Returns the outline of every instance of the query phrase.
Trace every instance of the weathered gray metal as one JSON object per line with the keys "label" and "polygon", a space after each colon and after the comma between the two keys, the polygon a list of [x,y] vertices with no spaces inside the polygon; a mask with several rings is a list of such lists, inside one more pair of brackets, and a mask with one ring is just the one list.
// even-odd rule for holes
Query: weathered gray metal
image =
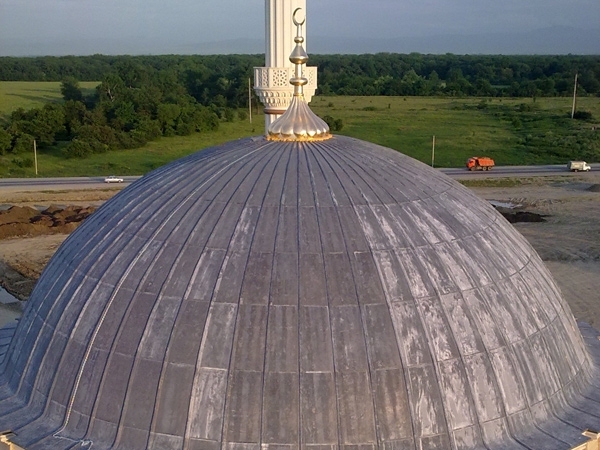
{"label": "weathered gray metal", "polygon": [[590,353],[553,279],[533,249],[490,205],[442,174],[395,151],[339,135],[323,142],[275,142],[260,138],[240,140],[194,154],[148,174],[106,203],[64,242],[40,278],[2,362],[0,382],[0,429],[14,431],[16,443],[30,449],[225,449],[229,450],[334,449],[563,449],[583,441],[582,429],[599,427],[600,405],[596,385],[599,349],[594,329],[584,328]]}

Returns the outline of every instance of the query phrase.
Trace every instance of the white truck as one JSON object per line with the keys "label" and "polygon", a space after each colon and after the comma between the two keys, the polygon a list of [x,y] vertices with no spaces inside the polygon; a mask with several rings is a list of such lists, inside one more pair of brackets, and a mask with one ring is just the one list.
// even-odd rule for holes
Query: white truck
{"label": "white truck", "polygon": [[573,171],[571,172],[586,171],[590,171],[592,166],[588,165],[585,161],[570,161],[567,165],[568,170]]}

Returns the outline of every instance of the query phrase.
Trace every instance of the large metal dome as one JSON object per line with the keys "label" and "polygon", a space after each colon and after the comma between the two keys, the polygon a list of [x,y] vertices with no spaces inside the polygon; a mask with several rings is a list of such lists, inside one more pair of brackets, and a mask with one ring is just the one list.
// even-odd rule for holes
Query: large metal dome
{"label": "large metal dome", "polygon": [[264,138],[245,139],[197,153],[146,175],[106,203],[63,243],[42,275],[3,358],[0,381],[0,429],[13,431],[12,441],[28,449],[179,449],[183,450],[564,449],[581,441],[581,430],[599,425],[600,407],[593,383],[597,365],[585,344],[569,310],[547,269],[528,243],[491,206],[454,181],[409,157],[373,144],[339,136],[323,142],[269,142]]}

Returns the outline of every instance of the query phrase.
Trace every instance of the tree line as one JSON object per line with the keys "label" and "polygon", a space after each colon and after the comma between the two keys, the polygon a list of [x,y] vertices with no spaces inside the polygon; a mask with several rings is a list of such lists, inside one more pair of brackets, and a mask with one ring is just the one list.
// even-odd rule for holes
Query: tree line
{"label": "tree line", "polygon": [[[61,150],[68,157],[79,157],[115,149],[135,148],[161,136],[185,135],[217,128],[221,120],[233,121],[236,115],[244,115],[248,102],[248,79],[252,77],[253,67],[264,65],[263,55],[159,56],[116,56],[95,55],[87,56],[21,58],[0,57],[0,81],[60,81],[64,102],[50,104],[27,111],[19,108],[0,124],[0,154],[29,152],[33,138],[44,148],[62,141]],[[372,95],[505,96],[518,97],[572,95],[574,75],[578,73],[579,95],[600,95],[600,56],[517,56],[390,54],[370,54],[366,55],[312,55],[310,64],[318,66],[318,95]],[[79,81],[95,81],[99,83],[93,95],[84,95],[79,86]]]}
{"label": "tree line", "polygon": [[[379,53],[358,55],[311,55],[310,64],[318,67],[319,95],[395,95],[504,96],[511,97],[560,96],[572,94],[574,75],[578,74],[580,94],[600,95],[600,56],[556,55],[440,55]],[[236,107],[247,101],[246,87],[248,78],[252,76],[252,67],[264,65],[264,55],[191,55],[123,56],[91,55],[93,56],[40,57],[32,58],[0,57],[0,81],[61,81],[69,77],[82,81],[97,81],[127,65],[144,67],[149,72],[165,72],[178,79],[199,102],[206,103],[211,95],[220,97],[218,101],[225,99],[230,107]]]}
{"label": "tree line", "polygon": [[459,96],[486,96],[523,97],[572,95],[574,78],[577,72],[580,94],[600,95],[600,56],[544,55],[520,56],[486,55],[470,55],[376,54],[372,55],[311,55],[311,63],[318,65],[319,87],[321,94],[352,95],[382,95],[405,96],[411,95],[424,96],[434,95]]}
{"label": "tree line", "polygon": [[[71,67],[58,65],[58,72],[48,72],[57,76],[61,73],[67,73],[60,86],[64,102],[47,104],[41,108],[16,110],[0,124],[0,154],[30,152],[32,141],[36,140],[41,149],[54,146],[60,141],[63,155],[69,157],[84,157],[90,154],[119,149],[137,148],[161,136],[187,135],[217,129],[220,121],[233,121],[237,115],[245,119],[246,111],[237,109],[247,98],[247,78],[245,74],[252,66],[242,66],[237,59],[218,59],[220,70],[209,70],[200,65],[181,67],[162,66],[165,60],[158,58],[154,65],[143,64],[144,58],[115,57],[114,63],[106,68],[107,72],[95,78],[99,83],[92,95],[85,95],[78,84],[84,78]],[[33,62],[35,67],[46,58],[20,59],[23,69]],[[29,157],[21,161],[24,166],[33,164]],[[66,61],[79,61],[78,57]],[[86,68],[87,78],[91,72]],[[106,57],[98,57],[101,62]]]}

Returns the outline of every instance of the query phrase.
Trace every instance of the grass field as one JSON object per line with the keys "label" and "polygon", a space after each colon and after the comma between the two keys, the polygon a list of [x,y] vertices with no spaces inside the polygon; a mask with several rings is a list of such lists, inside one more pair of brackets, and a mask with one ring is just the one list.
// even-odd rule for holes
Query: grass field
{"label": "grass field", "polygon": [[[39,152],[38,159],[38,174],[42,177],[77,176],[133,175],[144,174],[169,162],[199,150],[244,137],[260,134],[264,127],[264,116],[260,116],[251,124],[247,122],[221,123],[218,131],[208,133],[157,139],[140,149],[115,151],[101,154],[95,154],[83,159],[74,158],[66,159],[60,155],[60,148]],[[31,176],[32,168],[13,168],[10,175],[6,174],[4,167],[0,167],[0,177],[15,176]]]}
{"label": "grass field", "polygon": [[[315,97],[311,103],[312,109],[322,117],[329,116],[342,121],[344,126],[337,134],[343,134],[393,148],[429,164],[432,156],[432,137],[436,136],[435,167],[461,167],[468,156],[485,155],[494,158],[499,165],[561,163],[576,157],[593,162],[600,161],[600,131],[592,131],[593,123],[569,119],[571,98],[522,98],[516,99],[498,98],[362,97]],[[111,174],[124,175],[143,174],[168,162],[198,150],[243,137],[262,134],[264,130],[264,116],[255,114],[253,123],[238,120],[232,123],[221,123],[219,131],[182,137],[163,138],[137,150],[124,150],[94,155],[84,159],[65,159],[61,154],[60,145],[50,149],[41,149],[38,153],[38,176],[95,176]],[[49,101],[60,101],[60,83],[0,82],[0,116],[20,107],[27,108],[40,106]],[[36,176],[33,168],[24,167],[23,159],[32,157],[33,155],[0,155],[0,177]],[[578,98],[578,109],[590,111],[596,120],[600,120],[600,98]],[[81,83],[82,88],[92,90],[97,83]]]}
{"label": "grass field", "polygon": [[[599,135],[591,131],[592,125],[585,122],[569,120],[573,100],[566,98],[539,98],[534,101],[530,98],[507,99],[408,97],[316,97],[310,105],[322,118],[327,115],[343,121],[344,127],[339,133],[376,143],[401,151],[424,162],[431,163],[433,136],[436,136],[435,165],[442,167],[454,167],[463,165],[466,158],[475,155],[485,155],[494,158],[498,164],[514,165],[521,164],[562,163],[564,159],[563,150],[570,140],[581,138],[594,138],[598,151],[600,147]],[[600,118],[600,99],[591,97],[578,99],[579,109],[590,111],[596,119]]]}
{"label": "grass field", "polygon": [[[40,107],[49,102],[58,102],[62,100],[62,96],[60,90],[61,82],[10,82],[2,81],[0,84],[0,117],[9,114],[19,108],[30,109]],[[97,82],[80,82],[80,87],[85,95],[89,95],[99,83]]]}

